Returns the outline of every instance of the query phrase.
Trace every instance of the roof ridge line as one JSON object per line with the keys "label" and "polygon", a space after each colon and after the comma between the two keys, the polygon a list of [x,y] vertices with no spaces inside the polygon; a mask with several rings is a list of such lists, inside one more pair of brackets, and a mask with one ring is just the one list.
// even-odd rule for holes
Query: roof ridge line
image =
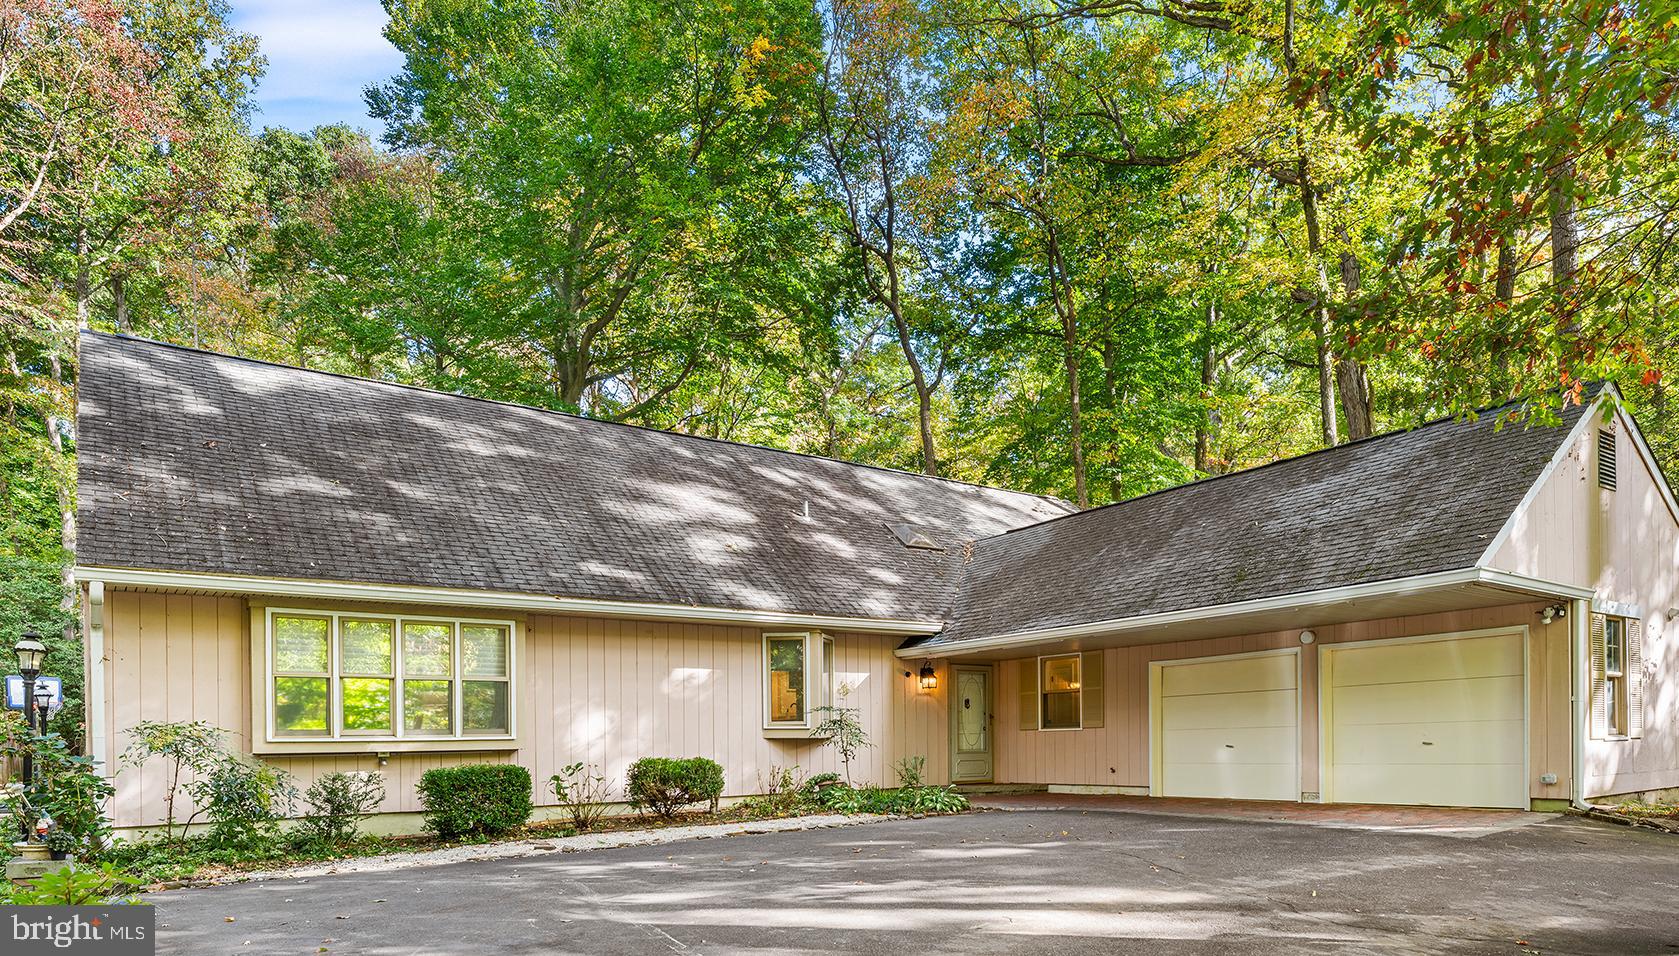
{"label": "roof ridge line", "polygon": [[[1240,470],[1202,477],[1195,480],[1145,493],[1097,507],[1055,516],[1043,521],[1010,529],[978,540],[980,542],[993,540],[1024,532],[1068,519],[1095,514],[1136,502],[1212,483],[1219,480],[1252,474],[1267,469],[1415,432],[1460,420],[1459,414],[1433,418],[1411,426],[1313,450],[1289,457],[1262,463]],[[1470,413],[1478,420],[1489,413],[1520,404],[1521,400],[1510,400],[1499,404],[1479,407]],[[1611,383],[1597,382],[1592,390],[1592,401]],[[1582,408],[1590,405],[1588,401],[1580,404]]]}
{"label": "roof ridge line", "polygon": [[[936,475],[931,475],[869,463],[852,461],[763,445],[692,434],[592,417],[545,407],[454,392],[407,383],[387,381],[320,369],[311,369],[259,358],[237,355],[160,340],[124,332],[112,332],[86,328],[79,330],[81,336],[93,336],[111,340],[136,342],[193,354],[265,366],[282,370],[331,377],[359,383],[404,389],[427,394],[543,413],[595,425],[611,426],[678,438],[759,450],[924,480],[937,481],[968,488],[1033,498],[1058,505],[1071,506],[1069,502],[1054,496],[1005,488]],[[1059,515],[1045,520],[1056,520],[1067,515]]]}

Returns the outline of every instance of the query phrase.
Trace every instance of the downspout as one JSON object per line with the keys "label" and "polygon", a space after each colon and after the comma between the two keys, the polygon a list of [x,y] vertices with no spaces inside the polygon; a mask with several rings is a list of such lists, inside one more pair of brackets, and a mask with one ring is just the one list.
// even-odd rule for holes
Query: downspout
{"label": "downspout", "polygon": [[87,728],[89,756],[96,761],[107,778],[112,776],[108,767],[106,730],[109,708],[105,692],[105,642],[104,637],[105,589],[103,581],[87,581],[86,598],[88,621],[84,716]]}
{"label": "downspout", "polygon": [[1571,676],[1572,680],[1571,709],[1571,806],[1583,810],[1590,807],[1585,798],[1585,747],[1589,692],[1589,624],[1591,609],[1590,603],[1582,598],[1571,601]]}

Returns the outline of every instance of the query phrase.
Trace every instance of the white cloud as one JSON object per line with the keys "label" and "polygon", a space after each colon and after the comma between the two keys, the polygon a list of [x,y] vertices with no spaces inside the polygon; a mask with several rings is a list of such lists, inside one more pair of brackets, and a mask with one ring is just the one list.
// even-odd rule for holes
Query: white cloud
{"label": "white cloud", "polygon": [[402,56],[381,34],[387,18],[378,0],[232,0],[233,24],[239,29],[257,35],[269,65],[255,98],[260,111],[255,124],[307,129],[320,124],[340,122],[365,128],[372,127],[361,98],[363,87],[388,79],[401,69]]}

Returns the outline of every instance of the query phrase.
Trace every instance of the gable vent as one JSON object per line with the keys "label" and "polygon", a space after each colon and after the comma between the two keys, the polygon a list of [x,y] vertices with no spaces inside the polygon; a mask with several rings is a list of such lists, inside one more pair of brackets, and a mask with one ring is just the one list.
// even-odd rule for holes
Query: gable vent
{"label": "gable vent", "polygon": [[1598,480],[1601,488],[1613,491],[1617,488],[1616,436],[1612,431],[1598,430]]}

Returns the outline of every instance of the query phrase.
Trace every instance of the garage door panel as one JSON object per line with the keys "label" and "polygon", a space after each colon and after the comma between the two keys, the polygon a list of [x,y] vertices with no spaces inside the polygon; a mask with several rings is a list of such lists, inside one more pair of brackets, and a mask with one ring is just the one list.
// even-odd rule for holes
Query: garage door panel
{"label": "garage door panel", "polygon": [[1160,793],[1171,796],[1216,797],[1243,799],[1291,800],[1298,799],[1298,718],[1297,661],[1293,654],[1169,665],[1161,669],[1160,731],[1156,741],[1161,757]]}
{"label": "garage door panel", "polygon": [[1334,679],[1337,686],[1383,684],[1393,680],[1395,673],[1404,673],[1408,680],[1451,680],[1461,678],[1522,675],[1524,666],[1522,643],[1520,635],[1499,635],[1489,637],[1358,648],[1352,647],[1336,651]]}
{"label": "garage door panel", "polygon": [[1325,649],[1330,744],[1324,778],[1329,797],[1338,802],[1493,807],[1526,807],[1524,666],[1522,634]]}
{"label": "garage door panel", "polygon": [[1388,763],[1454,765],[1509,762],[1510,755],[1523,753],[1524,725],[1520,719],[1514,720],[1443,723],[1423,722],[1338,726],[1335,732],[1336,763],[1343,766],[1381,765]]}
{"label": "garage door panel", "polygon": [[1161,693],[1163,699],[1186,695],[1207,695],[1233,692],[1294,689],[1297,685],[1297,665],[1294,655],[1271,655],[1262,657],[1234,659],[1165,667],[1162,672]]}
{"label": "garage door panel", "polygon": [[1167,765],[1162,792],[1170,796],[1265,800],[1298,800],[1298,779],[1294,764],[1246,765],[1190,763]]}
{"label": "garage door panel", "polygon": [[1247,727],[1243,728],[1166,730],[1162,736],[1163,744],[1173,763],[1263,764],[1284,763],[1278,756],[1290,754],[1296,745],[1295,727],[1291,726],[1276,728]]}
{"label": "garage door panel", "polygon": [[1294,727],[1297,722],[1297,693],[1293,690],[1243,692],[1215,695],[1195,695],[1162,700],[1162,726],[1177,729],[1210,729],[1228,727]]}
{"label": "garage door panel", "polygon": [[1334,770],[1334,794],[1336,802],[1454,806],[1522,808],[1527,807],[1521,764],[1472,765],[1337,765]]}
{"label": "garage door panel", "polygon": [[1518,676],[1440,681],[1405,682],[1351,687],[1337,686],[1332,690],[1336,723],[1352,725],[1388,723],[1421,715],[1438,722],[1521,719],[1523,678]]}

